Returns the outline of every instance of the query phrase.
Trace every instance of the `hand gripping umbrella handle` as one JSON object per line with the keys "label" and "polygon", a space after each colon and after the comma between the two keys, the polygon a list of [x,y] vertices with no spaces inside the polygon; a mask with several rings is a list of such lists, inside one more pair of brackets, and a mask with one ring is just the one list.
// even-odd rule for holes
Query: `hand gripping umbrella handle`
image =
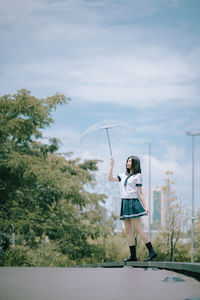
{"label": "hand gripping umbrella handle", "polygon": [[107,127],[106,129],[108,142],[109,144],[110,154],[112,157],[112,152],[110,140],[108,129]]}

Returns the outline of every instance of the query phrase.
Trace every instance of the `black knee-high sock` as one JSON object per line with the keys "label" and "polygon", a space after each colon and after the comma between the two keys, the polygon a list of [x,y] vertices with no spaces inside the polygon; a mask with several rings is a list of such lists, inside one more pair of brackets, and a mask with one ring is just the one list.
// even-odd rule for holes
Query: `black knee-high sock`
{"label": "black knee-high sock", "polygon": [[150,253],[153,249],[153,247],[151,243],[152,242],[147,242],[149,243],[145,244],[147,248],[149,251]]}
{"label": "black knee-high sock", "polygon": [[129,245],[131,256],[131,258],[135,258],[136,256],[136,246],[134,245],[130,246]]}

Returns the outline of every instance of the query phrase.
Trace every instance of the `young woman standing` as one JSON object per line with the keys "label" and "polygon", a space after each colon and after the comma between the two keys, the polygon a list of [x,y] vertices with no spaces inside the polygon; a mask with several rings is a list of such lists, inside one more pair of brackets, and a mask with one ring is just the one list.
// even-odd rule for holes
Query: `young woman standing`
{"label": "young woman standing", "polygon": [[147,257],[144,261],[149,261],[158,256],[157,255],[148,237],[142,228],[140,222],[140,217],[148,214],[148,209],[145,202],[142,190],[142,178],[139,158],[136,156],[129,156],[126,162],[126,172],[113,177],[114,158],[111,158],[111,165],[109,173],[108,180],[111,181],[121,182],[121,206],[120,219],[123,220],[128,243],[130,250],[130,257],[124,261],[137,261],[136,251],[135,240],[133,236],[133,228],[139,235],[145,244],[149,252]]}

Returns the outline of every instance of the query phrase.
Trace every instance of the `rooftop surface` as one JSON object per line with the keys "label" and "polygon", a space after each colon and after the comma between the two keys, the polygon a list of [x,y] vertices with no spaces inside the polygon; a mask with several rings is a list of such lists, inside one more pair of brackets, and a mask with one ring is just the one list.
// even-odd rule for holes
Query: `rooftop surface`
{"label": "rooftop surface", "polygon": [[121,268],[46,268],[0,267],[0,300],[75,300],[101,300],[129,299],[140,300],[155,300],[159,299],[164,300],[171,300],[200,299],[200,282],[193,278],[168,270],[162,270],[155,268],[134,268],[130,266],[126,266]]}

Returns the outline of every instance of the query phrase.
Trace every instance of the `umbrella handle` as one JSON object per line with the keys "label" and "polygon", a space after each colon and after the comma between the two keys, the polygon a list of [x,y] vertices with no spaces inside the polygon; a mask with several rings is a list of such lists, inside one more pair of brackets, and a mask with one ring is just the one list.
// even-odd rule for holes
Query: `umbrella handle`
{"label": "umbrella handle", "polygon": [[108,142],[109,144],[110,154],[112,157],[112,152],[110,140],[108,129],[107,127],[106,129]]}

